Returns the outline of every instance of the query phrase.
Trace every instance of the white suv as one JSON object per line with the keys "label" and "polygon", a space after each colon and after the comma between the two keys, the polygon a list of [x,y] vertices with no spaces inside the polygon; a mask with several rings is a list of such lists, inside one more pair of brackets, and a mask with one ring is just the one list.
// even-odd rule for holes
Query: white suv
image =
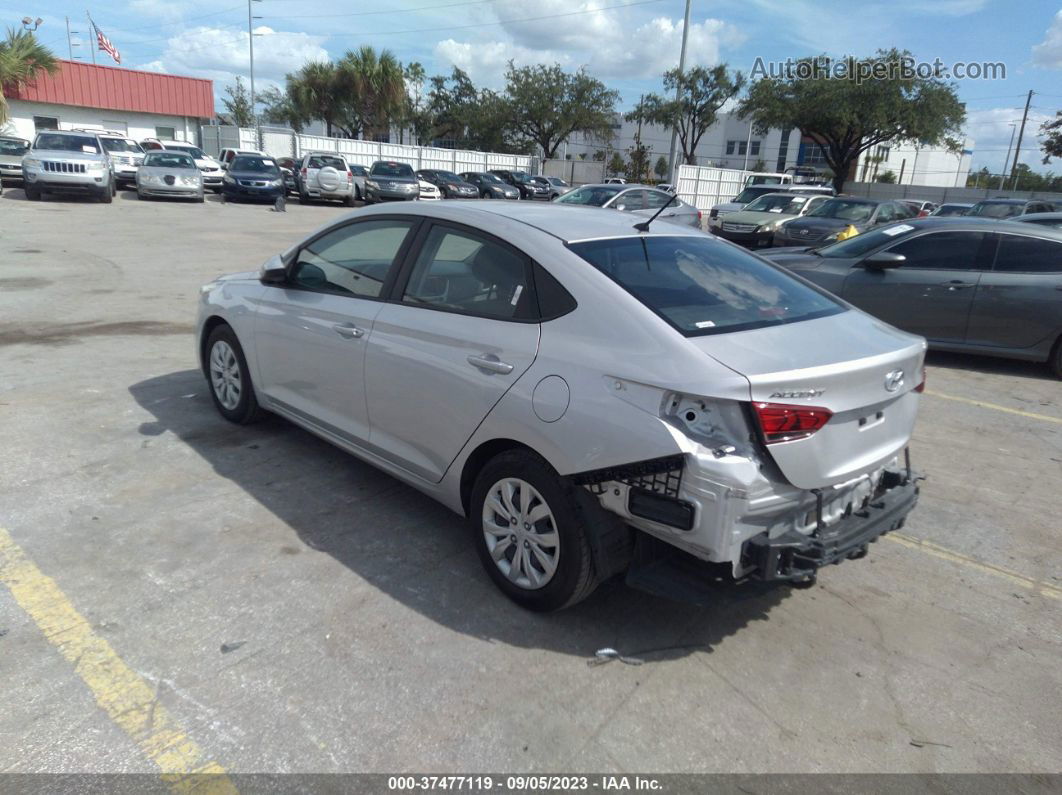
{"label": "white suv", "polygon": [[111,160],[96,133],[51,130],[38,133],[31,149],[23,156],[22,167],[25,194],[28,200],[39,200],[44,193],[78,193],[95,197],[104,203],[110,203],[115,193],[115,177]]}
{"label": "white suv", "polygon": [[144,158],[144,149],[134,140],[119,132],[94,129],[79,129],[74,131],[96,135],[110,159],[117,187],[127,187],[135,185],[137,171]]}
{"label": "white suv", "polygon": [[310,153],[303,156],[297,179],[300,203],[306,204],[315,199],[328,199],[339,200],[348,206],[355,206],[355,190],[353,174],[348,163],[343,156],[332,153]]}

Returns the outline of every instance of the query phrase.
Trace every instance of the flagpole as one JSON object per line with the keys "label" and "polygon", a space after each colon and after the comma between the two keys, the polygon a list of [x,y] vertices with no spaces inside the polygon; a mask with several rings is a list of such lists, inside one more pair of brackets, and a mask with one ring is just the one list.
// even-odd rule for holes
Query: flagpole
{"label": "flagpole", "polygon": [[90,48],[93,64],[96,65],[96,51],[98,44],[98,34],[94,23],[91,19],[90,13],[86,10],[86,16],[89,22],[91,39]]}

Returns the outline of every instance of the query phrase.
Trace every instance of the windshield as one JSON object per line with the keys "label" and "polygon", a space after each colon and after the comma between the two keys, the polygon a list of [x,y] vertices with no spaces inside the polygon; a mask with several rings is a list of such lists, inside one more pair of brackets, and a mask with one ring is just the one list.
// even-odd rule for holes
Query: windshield
{"label": "windshield", "polygon": [[506,184],[499,177],[493,174],[485,172],[478,175],[483,181],[496,184]]}
{"label": "windshield", "polygon": [[623,185],[599,185],[597,186],[583,186],[560,197],[556,202],[563,203],[601,207],[620,192],[627,189]]}
{"label": "windshield", "polygon": [[397,178],[407,178],[412,179],[416,177],[411,166],[405,163],[389,162],[378,162],[373,164],[371,171],[371,175]]}
{"label": "windshield", "polygon": [[771,176],[762,175],[750,177],[747,183],[749,185],[777,185],[782,184],[782,178],[779,176]]}
{"label": "windshield", "polygon": [[762,187],[756,188],[746,188],[733,199],[734,203],[746,204],[763,195],[772,192],[772,188]]}
{"label": "windshield", "polygon": [[270,158],[264,158],[260,156],[241,155],[234,158],[229,169],[234,172],[252,172],[265,174],[278,175],[280,173],[275,161]]}
{"label": "windshield", "polygon": [[898,223],[882,227],[821,248],[815,249],[815,253],[828,258],[855,258],[860,257],[882,245],[902,239],[917,229],[908,223]]}
{"label": "windshield", "polygon": [[0,139],[0,155],[16,156],[20,156],[26,153],[29,148],[29,142],[22,140]]}
{"label": "windshield", "polygon": [[771,212],[786,215],[794,215],[799,213],[807,201],[807,197],[788,194],[768,194],[758,198],[744,208],[744,211],[753,212]]}
{"label": "windshield", "polygon": [[614,280],[645,305],[687,337],[750,329],[795,322],[845,312],[844,307],[828,295],[798,281],[780,269],[748,253],[699,236],[662,237],[630,237],[569,244],[571,250]]}
{"label": "windshield", "polygon": [[993,218],[1006,218],[1022,214],[1023,205],[1019,203],[997,202],[979,202],[972,207],[967,213],[967,215]]}
{"label": "windshield", "polygon": [[877,205],[865,202],[841,199],[831,199],[824,202],[817,208],[809,213],[806,217],[829,218],[859,222],[869,219]]}
{"label": "windshield", "polygon": [[968,214],[967,213],[970,207],[961,205],[942,205],[932,214],[936,216],[955,216]]}
{"label": "windshield", "polygon": [[446,182],[463,182],[463,180],[456,174],[452,172],[439,170],[435,170],[434,173],[435,177]]}
{"label": "windshield", "polygon": [[179,151],[187,153],[195,159],[206,159],[207,155],[199,148],[191,145],[187,146],[180,145],[166,144],[166,149]]}
{"label": "windshield", "polygon": [[130,140],[114,138],[100,138],[101,142],[105,150],[114,153],[128,152],[137,153],[142,153],[143,149],[136,143]]}
{"label": "windshield", "polygon": [[553,177],[548,177],[547,180],[550,183],[555,186],[562,187],[567,187],[568,183],[561,178]]}
{"label": "windshield", "polygon": [[197,167],[194,161],[188,154],[169,151],[156,151],[147,154],[144,159],[143,166],[148,167],[168,168],[177,169],[196,169]]}
{"label": "windshield", "polygon": [[42,133],[37,136],[34,149],[43,150],[77,152],[81,153],[100,154],[100,149],[95,138],[49,133]]}

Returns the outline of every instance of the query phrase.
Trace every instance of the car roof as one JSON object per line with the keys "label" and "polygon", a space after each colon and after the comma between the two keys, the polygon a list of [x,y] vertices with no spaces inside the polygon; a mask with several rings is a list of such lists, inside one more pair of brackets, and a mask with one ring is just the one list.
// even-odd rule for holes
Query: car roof
{"label": "car roof", "polygon": [[1023,205],[1028,203],[1031,201],[1039,201],[1037,200],[1032,200],[1004,197],[999,197],[997,198],[988,198],[980,200],[976,203],[981,204],[996,204]]}
{"label": "car roof", "polygon": [[[565,242],[594,239],[638,236],[633,224],[646,221],[645,217],[608,209],[535,202],[480,201],[476,202],[460,202],[430,203],[410,202],[402,207],[401,213],[431,216],[466,223],[490,231],[493,218],[504,217],[530,226]],[[692,227],[658,222],[649,234],[676,236],[706,236],[703,232]],[[377,212],[396,213],[394,206],[376,206],[359,209],[351,218],[366,217]]]}
{"label": "car roof", "polygon": [[927,216],[922,218],[901,220],[896,223],[906,224],[919,229],[945,229],[963,231],[1004,232],[1013,233],[1017,231],[1055,238],[1062,242],[1062,230],[1034,224],[1017,223],[1015,219],[993,219],[971,216]]}
{"label": "car roof", "polygon": [[1006,219],[1011,221],[1030,222],[1040,220],[1062,220],[1062,212],[1043,212],[1039,213],[1034,213],[1017,216],[1012,219]]}

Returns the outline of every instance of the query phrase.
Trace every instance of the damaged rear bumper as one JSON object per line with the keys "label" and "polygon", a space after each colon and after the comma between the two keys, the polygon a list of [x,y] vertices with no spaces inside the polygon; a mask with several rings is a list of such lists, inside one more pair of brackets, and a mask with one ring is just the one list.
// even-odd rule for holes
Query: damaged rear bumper
{"label": "damaged rear bumper", "polygon": [[793,530],[771,539],[766,533],[748,540],[743,548],[742,562],[752,577],[766,581],[778,580],[797,581],[813,578],[818,568],[850,558],[863,557],[869,544],[884,534],[902,527],[908,514],[916,505],[919,494],[916,478],[908,477],[892,487],[871,498],[861,510],[855,511],[831,526],[821,525],[809,537]]}

